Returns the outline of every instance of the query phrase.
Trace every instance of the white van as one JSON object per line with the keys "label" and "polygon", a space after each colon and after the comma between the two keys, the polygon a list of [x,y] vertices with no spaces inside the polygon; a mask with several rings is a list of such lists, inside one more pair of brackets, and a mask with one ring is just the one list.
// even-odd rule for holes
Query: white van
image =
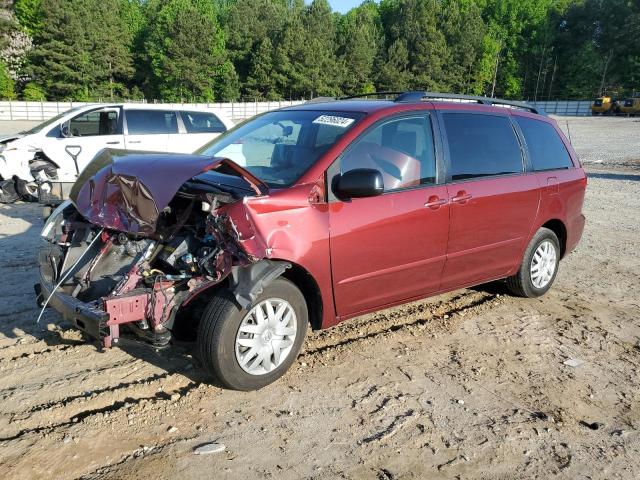
{"label": "white van", "polygon": [[218,111],[198,107],[139,104],[116,104],[102,105],[92,104],[71,109],[27,131],[0,141],[0,202],[11,202],[20,197],[31,199],[37,195],[38,185],[49,181],[64,182],[74,182],[77,176],[97,153],[105,148],[160,152],[190,153],[233,126],[233,122]]}

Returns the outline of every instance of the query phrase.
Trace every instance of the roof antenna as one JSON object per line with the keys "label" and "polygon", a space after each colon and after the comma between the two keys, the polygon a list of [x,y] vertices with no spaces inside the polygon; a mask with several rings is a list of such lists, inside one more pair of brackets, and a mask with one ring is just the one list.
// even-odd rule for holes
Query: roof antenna
{"label": "roof antenna", "polygon": [[569,139],[571,146],[572,144],[572,142],[570,129],[568,120],[566,120],[566,125]]}

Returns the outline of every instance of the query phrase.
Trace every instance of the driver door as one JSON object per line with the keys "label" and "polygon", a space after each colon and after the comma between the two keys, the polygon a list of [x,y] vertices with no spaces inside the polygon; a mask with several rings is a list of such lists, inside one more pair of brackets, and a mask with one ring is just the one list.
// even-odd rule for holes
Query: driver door
{"label": "driver door", "polygon": [[73,180],[100,151],[105,148],[124,148],[124,137],[122,133],[121,108],[117,107],[101,107],[78,115],[61,126],[62,135],[43,147],[43,152],[61,167],[57,173],[61,181]]}
{"label": "driver door", "polygon": [[382,195],[366,198],[340,199],[331,194],[329,212],[331,264],[335,303],[338,316],[350,316],[426,295],[439,289],[448,240],[449,214],[447,190],[438,176],[431,119],[429,115],[420,113],[384,121],[362,134],[334,164],[328,171],[328,181],[334,186],[339,175],[347,171],[360,168],[375,169],[382,173],[385,191]]}

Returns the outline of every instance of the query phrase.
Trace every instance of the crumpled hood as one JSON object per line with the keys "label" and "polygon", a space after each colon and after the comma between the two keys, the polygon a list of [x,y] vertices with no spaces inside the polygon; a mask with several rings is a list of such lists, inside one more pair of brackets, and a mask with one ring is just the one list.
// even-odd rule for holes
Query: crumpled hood
{"label": "crumpled hood", "polygon": [[0,144],[6,144],[22,138],[26,135],[19,133],[15,134],[3,135],[0,135]]}
{"label": "crumpled hood", "polygon": [[107,149],[100,152],[96,156],[80,174],[70,193],[70,198],[80,214],[92,223],[105,228],[136,234],[151,235],[155,233],[157,220],[160,214],[173,198],[184,183],[200,173],[213,170],[243,178],[258,195],[265,194],[268,190],[265,184],[250,173],[228,159],[199,155],[131,152]]}

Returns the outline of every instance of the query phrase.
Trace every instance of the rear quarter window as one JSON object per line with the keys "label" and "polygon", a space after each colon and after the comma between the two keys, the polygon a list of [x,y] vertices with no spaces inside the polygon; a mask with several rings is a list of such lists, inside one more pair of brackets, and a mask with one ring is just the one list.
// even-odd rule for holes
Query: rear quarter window
{"label": "rear quarter window", "polygon": [[549,123],[522,117],[516,117],[516,120],[522,130],[528,149],[532,165],[533,171],[539,171],[561,169],[567,169],[573,167],[571,158],[565,146],[555,128]]}
{"label": "rear quarter window", "polygon": [[183,111],[181,114],[187,133],[222,133],[226,131],[226,127],[223,123],[215,114],[206,112]]}
{"label": "rear quarter window", "polygon": [[462,180],[480,177],[519,173],[523,170],[521,149],[509,117],[494,115],[459,113],[445,113],[443,116],[450,156],[450,164],[451,181]]}

